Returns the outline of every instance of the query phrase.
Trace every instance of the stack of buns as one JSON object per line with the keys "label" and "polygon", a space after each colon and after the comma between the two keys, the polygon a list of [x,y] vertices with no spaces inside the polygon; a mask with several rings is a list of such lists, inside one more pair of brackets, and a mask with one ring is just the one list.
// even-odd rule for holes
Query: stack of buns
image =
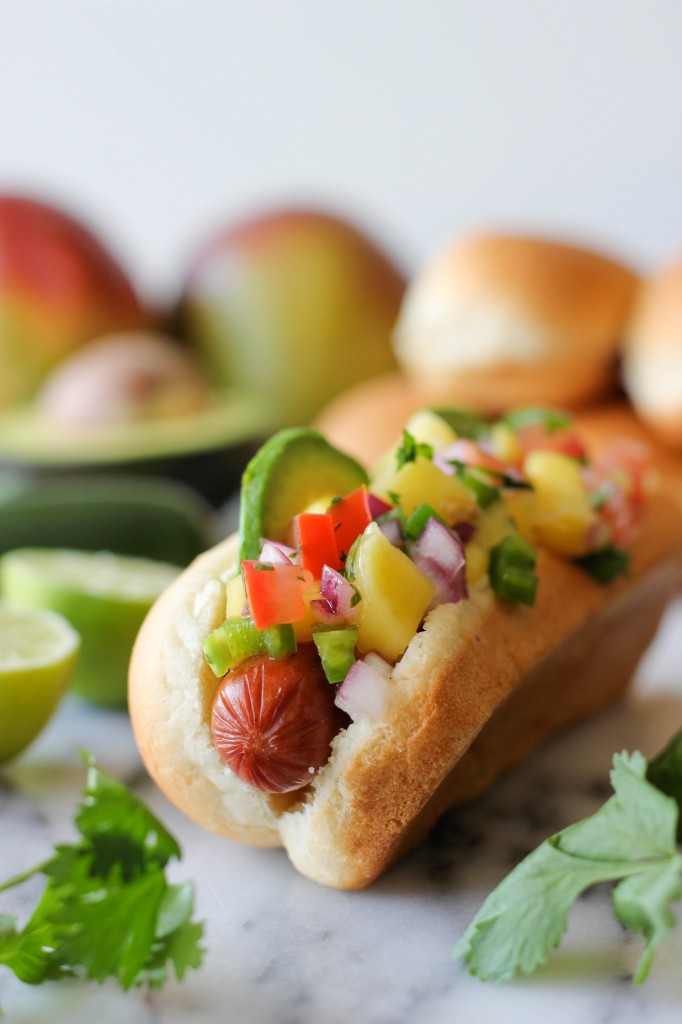
{"label": "stack of buns", "polygon": [[542,404],[576,410],[621,397],[623,388],[641,420],[667,444],[682,449],[682,262],[658,275],[643,280],[634,269],[602,253],[547,239],[488,233],[454,240],[417,274],[407,292],[394,334],[395,351],[401,371],[364,382],[338,397],[321,414],[316,425],[336,443],[365,458],[381,452],[409,413],[420,406],[462,405],[497,415],[517,405]]}

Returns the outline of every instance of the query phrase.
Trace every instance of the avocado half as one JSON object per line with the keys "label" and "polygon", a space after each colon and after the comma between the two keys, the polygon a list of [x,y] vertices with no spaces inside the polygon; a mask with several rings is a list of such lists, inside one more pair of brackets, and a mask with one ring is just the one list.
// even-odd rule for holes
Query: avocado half
{"label": "avocado half", "polygon": [[0,470],[11,468],[41,479],[59,479],[81,474],[96,475],[113,472],[173,479],[192,487],[215,507],[220,507],[238,487],[242,472],[249,459],[273,429],[272,419],[261,399],[229,389],[216,394],[210,406],[199,411],[162,419],[81,430],[59,428],[39,418],[31,405],[16,407],[0,413]]}

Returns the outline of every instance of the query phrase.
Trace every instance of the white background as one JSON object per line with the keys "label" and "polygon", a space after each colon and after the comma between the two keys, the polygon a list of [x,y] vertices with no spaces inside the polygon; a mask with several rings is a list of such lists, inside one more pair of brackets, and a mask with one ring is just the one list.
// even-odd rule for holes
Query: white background
{"label": "white background", "polygon": [[493,225],[556,232],[607,248],[645,269],[682,253],[682,4],[676,0],[372,0],[337,2],[286,0],[165,3],[160,0],[0,0],[0,188],[28,189],[62,201],[93,220],[149,294],[172,293],[200,239],[221,224],[277,202],[315,202],[351,214],[373,230],[409,270],[417,267],[451,234],[470,227]]}

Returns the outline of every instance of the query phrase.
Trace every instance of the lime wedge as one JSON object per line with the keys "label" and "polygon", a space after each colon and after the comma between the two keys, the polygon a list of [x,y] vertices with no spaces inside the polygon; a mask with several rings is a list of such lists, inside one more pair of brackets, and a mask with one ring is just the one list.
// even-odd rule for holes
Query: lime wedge
{"label": "lime wedge", "polygon": [[79,635],[64,618],[50,611],[18,608],[0,602],[0,762],[6,761],[28,746],[44,727],[56,708],[73,672],[80,644]]}
{"label": "lime wedge", "polygon": [[7,600],[25,607],[50,609],[63,615],[82,637],[82,649],[71,685],[74,692],[93,702],[109,706],[124,706],[126,702],[128,665],[134,640],[146,613],[159,595],[179,573],[179,567],[161,562],[100,552],[28,548],[11,551],[0,559],[0,591]]}

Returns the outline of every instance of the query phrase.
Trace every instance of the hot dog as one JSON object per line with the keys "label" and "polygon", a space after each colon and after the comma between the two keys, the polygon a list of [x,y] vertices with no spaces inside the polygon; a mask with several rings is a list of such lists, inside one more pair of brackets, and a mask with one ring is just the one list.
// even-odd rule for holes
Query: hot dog
{"label": "hot dog", "polygon": [[[254,538],[244,517],[237,535],[198,558],[158,600],[140,631],[131,660],[129,701],[134,733],[147,768],[163,790],[188,816],[215,832],[255,845],[284,846],[297,869],[323,884],[350,889],[365,886],[426,835],[443,811],[471,799],[553,732],[601,708],[622,692],[655,631],[665,606],[682,581],[682,466],[666,462],[665,485],[652,492],[640,445],[641,431],[626,412],[607,410],[578,418],[570,428],[526,416],[497,426],[462,420],[407,432],[369,482],[371,520],[348,548],[349,515],[335,502],[307,515],[329,516],[347,538],[335,551],[319,542],[358,600],[343,594],[336,606],[315,576],[303,522],[270,515],[268,526],[289,562],[279,574],[264,557],[252,557]],[[264,582],[293,575],[305,611],[287,631]],[[222,638],[227,602],[236,605],[239,623],[238,651],[224,675],[209,638]],[[415,465],[436,482],[421,531],[416,499],[408,496]],[[356,629],[355,648],[332,658],[319,636]],[[378,564],[403,575],[401,589],[380,582]],[[243,514],[267,512],[267,487]],[[273,487],[279,497],[292,490],[289,474],[281,474]],[[407,604],[416,623],[407,637],[402,617]],[[340,684],[326,681],[333,660],[332,672],[347,673]],[[300,514],[311,502],[311,494],[301,494]],[[561,478],[552,487],[542,469]]]}

